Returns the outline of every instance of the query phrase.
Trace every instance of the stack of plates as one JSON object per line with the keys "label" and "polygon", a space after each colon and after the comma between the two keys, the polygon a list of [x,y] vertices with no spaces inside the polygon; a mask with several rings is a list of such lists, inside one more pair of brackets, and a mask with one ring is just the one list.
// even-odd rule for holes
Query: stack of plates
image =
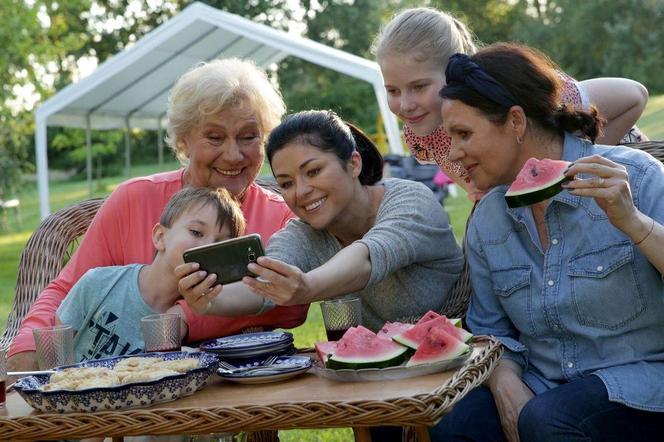
{"label": "stack of plates", "polygon": [[202,343],[200,347],[202,351],[209,352],[217,354],[220,358],[235,364],[249,362],[254,359],[264,359],[269,356],[274,355],[291,355],[295,353],[295,348],[292,334],[287,332],[279,331],[274,332],[263,332],[234,335],[211,340]]}

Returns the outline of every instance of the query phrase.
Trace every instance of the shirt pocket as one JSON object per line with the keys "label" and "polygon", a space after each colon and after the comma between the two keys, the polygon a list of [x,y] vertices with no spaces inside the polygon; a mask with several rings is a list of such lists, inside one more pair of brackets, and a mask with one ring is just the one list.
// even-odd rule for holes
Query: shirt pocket
{"label": "shirt pocket", "polygon": [[568,274],[571,280],[572,300],[579,323],[586,326],[614,330],[625,326],[642,314],[646,309],[646,300],[637,281],[634,265],[634,251],[631,242],[623,242],[574,257],[569,261]]}
{"label": "shirt pocket", "polygon": [[493,270],[491,273],[493,288],[498,300],[506,313],[516,328],[522,331],[528,330],[531,335],[535,334],[534,322],[532,312],[532,298],[531,277],[532,267],[526,265],[522,266],[514,266],[509,268]]}

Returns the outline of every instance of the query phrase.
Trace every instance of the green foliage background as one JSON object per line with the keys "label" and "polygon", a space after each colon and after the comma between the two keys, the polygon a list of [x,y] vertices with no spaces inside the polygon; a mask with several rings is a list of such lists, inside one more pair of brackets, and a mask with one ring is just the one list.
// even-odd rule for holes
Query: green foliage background
{"label": "green foliage background", "polygon": [[[624,76],[643,82],[653,95],[664,92],[664,42],[664,1],[659,0],[252,0],[204,0],[209,5],[285,31],[297,26],[310,39],[371,59],[370,45],[380,28],[396,12],[407,7],[430,6],[451,12],[467,24],[482,43],[504,40],[525,42],[544,50],[570,74],[580,79],[601,76]],[[0,116],[0,193],[11,196],[20,184],[20,172],[31,172],[34,167],[34,126],[31,106],[18,107],[9,105],[19,94],[17,87],[29,87],[40,96],[36,106],[76,78],[76,61],[84,57],[96,57],[100,63],[133,43],[191,3],[183,0],[141,1],[138,9],[131,0],[70,0],[63,2],[48,0],[0,0]],[[290,111],[314,108],[331,108],[343,117],[355,122],[371,133],[376,131],[378,112],[372,87],[366,83],[290,56],[280,63],[276,74]],[[80,173],[85,166],[84,135],[80,129],[48,128],[49,164],[53,168]],[[93,134],[96,176],[114,175],[122,170],[123,134],[106,132]],[[134,161],[153,162],[156,156],[156,134],[133,130],[131,136]]]}

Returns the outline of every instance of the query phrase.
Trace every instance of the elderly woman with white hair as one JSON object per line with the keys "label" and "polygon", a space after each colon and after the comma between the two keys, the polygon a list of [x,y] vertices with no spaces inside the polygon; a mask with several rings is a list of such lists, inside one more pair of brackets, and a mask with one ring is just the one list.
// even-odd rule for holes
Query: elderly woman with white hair
{"label": "elderly woman with white hair", "polygon": [[[70,289],[87,270],[96,267],[150,262],[155,254],[150,233],[170,197],[183,187],[223,187],[239,200],[247,224],[246,233],[259,233],[265,241],[285,225],[293,214],[280,196],[257,185],[255,181],[264,160],[264,142],[268,134],[279,122],[285,110],[283,99],[264,73],[251,62],[237,59],[225,59],[197,65],[183,75],[174,86],[169,97],[167,141],[184,167],[177,170],[131,179],[121,184],[106,200],[92,222],[78,250],[61,272],[42,292],[26,317],[8,352],[10,369],[36,369],[35,345],[32,336],[32,329],[54,324],[55,311]],[[251,326],[291,328],[301,324],[306,318],[308,305],[278,307],[264,314],[235,318],[197,316],[183,302],[181,309],[188,327],[186,342],[232,334]],[[113,329],[112,318],[108,318],[108,328],[100,331],[100,339],[112,341]]]}

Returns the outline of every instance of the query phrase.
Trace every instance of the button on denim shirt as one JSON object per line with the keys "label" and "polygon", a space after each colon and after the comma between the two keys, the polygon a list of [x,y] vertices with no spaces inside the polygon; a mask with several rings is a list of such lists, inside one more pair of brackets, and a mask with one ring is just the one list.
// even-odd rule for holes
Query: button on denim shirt
{"label": "button on denim shirt", "polygon": [[[610,400],[643,410],[664,411],[664,283],[660,274],[625,234],[611,225],[605,213],[592,198],[574,196],[565,190],[550,199],[545,218],[548,235],[548,249],[543,251],[530,207],[508,209],[504,197],[507,186],[500,186],[485,195],[479,203],[469,226],[466,240],[473,290],[467,321],[473,333],[496,335],[507,348],[503,357],[514,360],[523,368],[523,381],[537,394],[562,384],[591,374],[599,376],[607,388]],[[639,210],[660,223],[664,223],[664,168],[661,163],[646,153],[627,147],[593,145],[567,134],[564,143],[563,160],[572,162],[582,157],[598,154],[626,167],[634,202]]]}

